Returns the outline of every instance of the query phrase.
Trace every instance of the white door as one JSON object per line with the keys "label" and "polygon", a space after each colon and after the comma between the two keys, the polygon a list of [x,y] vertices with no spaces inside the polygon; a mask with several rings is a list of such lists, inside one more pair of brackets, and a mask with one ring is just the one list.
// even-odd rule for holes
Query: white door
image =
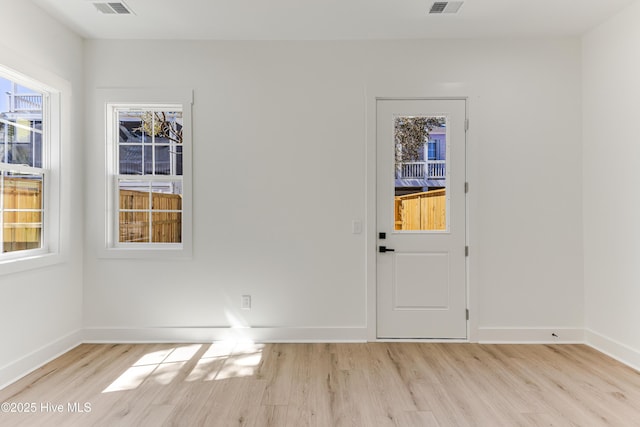
{"label": "white door", "polygon": [[466,239],[465,178],[465,136],[466,100],[377,100],[377,107],[377,333],[378,338],[400,338],[465,339],[467,334],[465,245]]}

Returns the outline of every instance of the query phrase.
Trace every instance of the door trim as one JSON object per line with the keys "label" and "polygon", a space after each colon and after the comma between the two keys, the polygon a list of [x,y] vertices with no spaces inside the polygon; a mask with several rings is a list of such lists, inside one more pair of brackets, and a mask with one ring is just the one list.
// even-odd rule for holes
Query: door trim
{"label": "door trim", "polygon": [[[464,100],[466,108],[465,119],[469,121],[470,98],[466,96],[378,96],[367,93],[366,100],[366,189],[365,202],[366,206],[365,219],[366,270],[365,275],[367,293],[366,318],[367,341],[374,342],[476,342],[477,321],[470,287],[470,262],[473,251],[466,258],[465,286],[469,316],[467,323],[467,339],[381,339],[377,337],[377,215],[377,147],[377,100]],[[465,244],[469,246],[470,226],[470,192],[465,194]],[[469,182],[469,169],[470,161],[469,138],[470,130],[465,133],[465,154],[466,159],[465,172],[465,181]]]}

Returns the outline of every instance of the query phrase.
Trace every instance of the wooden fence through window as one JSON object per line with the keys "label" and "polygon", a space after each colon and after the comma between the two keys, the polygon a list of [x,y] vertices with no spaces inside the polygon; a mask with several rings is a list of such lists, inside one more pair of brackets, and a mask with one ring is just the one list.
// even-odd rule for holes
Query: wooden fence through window
{"label": "wooden fence through window", "polygon": [[[158,243],[180,243],[182,230],[182,196],[178,194],[158,193],[151,193],[152,204],[153,210],[149,210],[149,193],[132,190],[120,190],[120,210],[129,209],[137,211],[120,212],[119,224],[120,233],[119,242],[149,242],[150,227],[149,222],[149,211],[152,215],[152,237],[151,242]],[[156,210],[173,212],[155,212]]]}
{"label": "wooden fence through window", "polygon": [[[4,177],[3,199],[4,219],[3,233],[4,252],[37,248],[41,247],[42,231],[42,181],[38,180],[13,177]],[[152,242],[159,243],[180,243],[182,238],[182,195],[159,193],[152,193],[153,210],[151,212],[153,229]],[[120,209],[134,209],[140,211],[120,212],[120,242],[149,242],[149,193],[123,189],[120,193]],[[172,212],[153,212],[155,210]]]}
{"label": "wooden fence through window", "polygon": [[18,250],[33,249],[41,247],[42,231],[42,180],[13,177],[4,177],[3,194],[3,252],[9,252]]}
{"label": "wooden fence through window", "polygon": [[445,189],[438,189],[425,192],[416,193],[395,197],[395,230],[446,230],[446,194]]}

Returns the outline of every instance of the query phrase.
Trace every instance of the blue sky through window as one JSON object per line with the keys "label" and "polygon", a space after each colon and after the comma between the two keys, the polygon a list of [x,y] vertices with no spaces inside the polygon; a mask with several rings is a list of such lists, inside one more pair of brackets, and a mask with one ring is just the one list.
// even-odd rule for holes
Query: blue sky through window
{"label": "blue sky through window", "polygon": [[5,112],[8,110],[7,101],[7,97],[6,93],[11,91],[11,82],[1,77],[0,78],[0,114],[1,112]]}

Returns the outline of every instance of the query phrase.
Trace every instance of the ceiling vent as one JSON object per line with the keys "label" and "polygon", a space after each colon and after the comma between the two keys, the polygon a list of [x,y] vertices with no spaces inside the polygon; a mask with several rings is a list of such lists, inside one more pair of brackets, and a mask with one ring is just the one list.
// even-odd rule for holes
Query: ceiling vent
{"label": "ceiling vent", "polygon": [[96,2],[92,2],[98,11],[104,14],[118,14],[123,15],[132,14],[132,11],[122,2]]}
{"label": "ceiling vent", "polygon": [[463,3],[462,1],[452,1],[448,2],[434,2],[429,10],[429,14],[449,14],[458,12]]}

